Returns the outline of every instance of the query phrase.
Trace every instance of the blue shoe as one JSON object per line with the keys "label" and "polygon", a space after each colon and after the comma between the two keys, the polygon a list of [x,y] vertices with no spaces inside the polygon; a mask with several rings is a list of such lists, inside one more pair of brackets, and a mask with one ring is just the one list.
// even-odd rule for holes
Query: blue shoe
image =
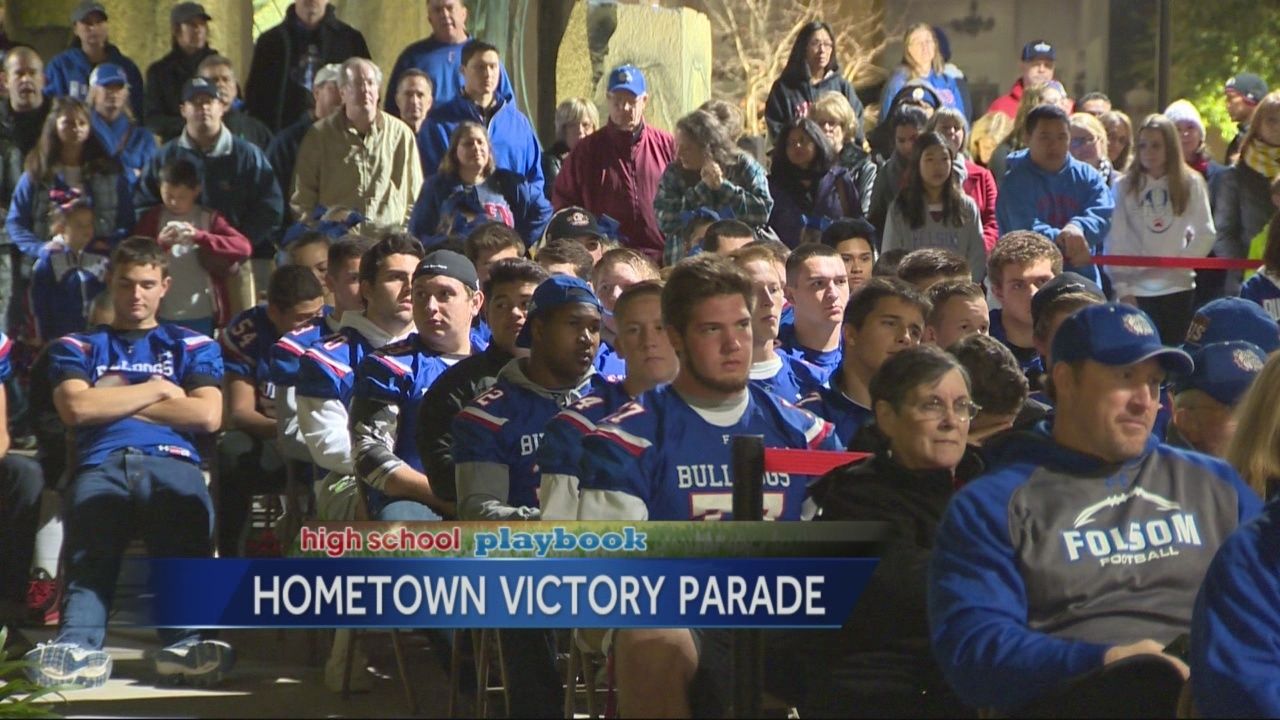
{"label": "blue shoe", "polygon": [[24,655],[22,660],[32,664],[25,668],[26,675],[32,682],[44,687],[72,685],[84,688],[95,688],[104,685],[110,677],[112,666],[112,659],[106,651],[86,649],[71,643],[41,643]]}
{"label": "blue shoe", "polygon": [[233,648],[227,643],[215,640],[188,640],[164,648],[157,652],[154,658],[156,672],[162,679],[172,682],[183,682],[193,685],[207,687],[220,683],[235,664],[235,654]]}

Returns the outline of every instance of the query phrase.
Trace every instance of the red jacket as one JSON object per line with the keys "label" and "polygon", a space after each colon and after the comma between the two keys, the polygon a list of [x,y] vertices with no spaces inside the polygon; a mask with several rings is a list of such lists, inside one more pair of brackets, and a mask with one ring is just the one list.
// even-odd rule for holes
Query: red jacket
{"label": "red jacket", "polygon": [[675,155],[673,135],[645,124],[637,135],[623,131],[609,123],[602,129],[582,139],[566,158],[553,187],[552,204],[556,210],[571,206],[580,206],[597,215],[607,215],[617,221],[626,245],[660,262],[665,239],[659,229],[653,203],[660,179]]}
{"label": "red jacket", "polygon": [[1021,77],[1015,81],[1008,94],[996,98],[991,104],[988,109],[987,113],[998,112],[1004,114],[1011,119],[1015,119],[1020,101],[1024,90],[1024,83]]}
{"label": "red jacket", "polygon": [[992,173],[987,169],[966,158],[966,176],[962,186],[965,193],[974,201],[978,208],[983,229],[984,245],[989,255],[999,237],[999,232],[996,214],[996,206],[998,194],[997,184]]}
{"label": "red jacket", "polygon": [[[230,300],[227,280],[237,264],[247,259],[252,251],[252,245],[248,238],[233,226],[218,212],[210,210],[210,231],[197,231],[195,242],[201,250],[200,259],[210,276],[211,286],[214,292],[214,327],[223,328],[230,319]],[[143,215],[131,234],[156,239],[159,233],[159,219],[164,209],[164,205],[157,205]]]}

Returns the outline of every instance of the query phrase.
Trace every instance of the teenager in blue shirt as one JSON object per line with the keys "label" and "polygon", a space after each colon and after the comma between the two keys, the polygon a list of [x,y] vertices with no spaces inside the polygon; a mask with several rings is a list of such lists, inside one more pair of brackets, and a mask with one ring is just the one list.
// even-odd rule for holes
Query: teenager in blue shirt
{"label": "teenager in blue shirt", "polygon": [[818,368],[803,360],[783,352],[777,343],[784,300],[783,279],[778,272],[773,253],[768,248],[752,246],[734,251],[730,256],[737,266],[751,277],[756,292],[753,313],[753,351],[750,375],[752,384],[767,390],[789,402],[796,402],[825,383]]}
{"label": "teenager in blue shirt", "polygon": [[794,323],[780,328],[779,344],[785,353],[816,366],[821,372],[820,378],[824,382],[841,362],[841,328],[845,307],[849,300],[849,288],[847,271],[839,254],[831,248],[817,243],[807,243],[795,249],[786,260],[786,296],[794,309]]}
{"label": "teenager in blue shirt", "polygon": [[[110,677],[112,658],[102,649],[112,596],[126,545],[139,530],[154,557],[210,557],[213,511],[195,447],[195,435],[216,432],[222,423],[222,358],[215,340],[178,326],[157,324],[156,311],[169,286],[166,255],[152,239],[132,238],[119,244],[111,256],[111,285],[115,316],[113,324],[62,338],[50,350],[55,406],[66,425],[76,431],[77,472],[63,498],[65,591],[59,636],[27,653],[29,677],[43,686],[69,683],[85,687],[99,687]],[[231,647],[191,629],[162,629],[165,646],[155,656],[156,673],[198,683],[217,682],[235,662]]]}

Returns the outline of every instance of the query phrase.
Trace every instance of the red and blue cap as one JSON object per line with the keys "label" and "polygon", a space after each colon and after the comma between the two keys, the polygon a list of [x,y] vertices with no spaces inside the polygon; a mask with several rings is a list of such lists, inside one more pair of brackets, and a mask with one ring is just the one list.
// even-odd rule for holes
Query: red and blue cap
{"label": "red and blue cap", "polygon": [[1164,345],[1155,326],[1148,315],[1140,309],[1120,303],[1108,303],[1085,307],[1068,317],[1059,327],[1053,338],[1052,353],[1055,363],[1088,360],[1111,366],[1133,365],[1150,359],[1158,359],[1168,372],[1184,375],[1189,374],[1195,369],[1191,356],[1183,350]]}
{"label": "red and blue cap", "polygon": [[563,275],[554,275],[537,286],[529,303],[526,315],[526,321],[516,339],[516,346],[522,348],[531,348],[532,336],[532,325],[534,319],[564,305],[578,303],[589,305],[603,314],[603,307],[588,283],[578,277]]}

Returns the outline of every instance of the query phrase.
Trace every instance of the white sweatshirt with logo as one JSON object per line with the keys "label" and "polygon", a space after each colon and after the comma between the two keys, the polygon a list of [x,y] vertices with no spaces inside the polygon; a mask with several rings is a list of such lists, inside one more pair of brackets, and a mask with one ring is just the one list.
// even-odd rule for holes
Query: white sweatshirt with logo
{"label": "white sweatshirt with logo", "polygon": [[[1134,170],[1118,180],[1114,188],[1115,205],[1110,234],[1105,243],[1105,254],[1157,257],[1177,257],[1200,258],[1207,256],[1214,243],[1216,236],[1205,180],[1196,172],[1190,172],[1191,187],[1186,210],[1180,215],[1175,215],[1169,194],[1167,175],[1157,180],[1147,176],[1137,196],[1131,195],[1129,185],[1137,180],[1139,171]],[[1107,266],[1106,270],[1111,278],[1116,296],[1155,297],[1194,289],[1194,271],[1186,269]]]}

